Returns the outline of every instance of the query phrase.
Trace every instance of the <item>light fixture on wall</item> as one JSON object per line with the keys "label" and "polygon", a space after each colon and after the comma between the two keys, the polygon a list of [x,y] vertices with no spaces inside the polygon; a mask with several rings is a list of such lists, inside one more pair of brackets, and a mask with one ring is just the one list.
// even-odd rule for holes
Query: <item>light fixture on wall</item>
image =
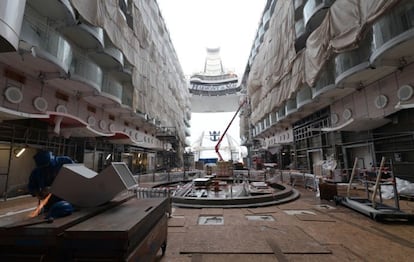
{"label": "light fixture on wall", "polygon": [[22,147],[24,148],[19,149],[15,149],[14,153],[15,153],[16,158],[18,158],[23,155],[23,154],[26,150],[26,148]]}
{"label": "light fixture on wall", "polygon": [[110,153],[106,156],[106,160],[109,160],[111,158],[112,154]]}

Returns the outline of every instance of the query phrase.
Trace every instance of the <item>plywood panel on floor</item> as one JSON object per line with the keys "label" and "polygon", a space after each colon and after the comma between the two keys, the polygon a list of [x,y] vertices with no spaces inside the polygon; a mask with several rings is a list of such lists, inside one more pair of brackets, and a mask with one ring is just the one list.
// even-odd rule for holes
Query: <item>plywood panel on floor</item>
{"label": "plywood panel on floor", "polygon": [[[201,257],[201,261],[204,262],[230,262],[234,261],[241,262],[273,262],[277,261],[275,256],[272,254],[257,254],[253,255],[249,254],[202,254]],[[191,261],[194,262],[196,261]]]}
{"label": "plywood panel on floor", "polygon": [[334,261],[349,262],[362,261],[366,261],[364,258],[359,256],[343,246],[339,245],[328,245],[327,248],[332,251],[332,254],[286,254],[287,259],[288,261],[301,262],[317,261],[318,262],[330,262]]}
{"label": "plywood panel on floor", "polygon": [[283,253],[330,253],[330,250],[322,246],[299,228],[295,226],[282,226],[251,226],[247,227],[241,226],[208,226],[190,227],[186,235],[180,253],[212,253],[267,254],[274,252],[267,242],[270,237],[280,248]]}
{"label": "plywood panel on floor", "polygon": [[254,214],[260,214],[275,213],[281,211],[276,207],[278,206],[272,206],[270,207],[265,207],[253,208],[247,209],[248,212]]}
{"label": "plywood panel on floor", "polygon": [[313,209],[314,205],[308,204],[302,201],[298,200],[296,201],[285,204],[279,205],[277,206],[278,208],[283,210],[298,209]]}
{"label": "plywood panel on floor", "polygon": [[205,208],[201,209],[200,215],[223,215],[223,209],[221,208]]}
{"label": "plywood panel on floor", "polygon": [[324,222],[336,222],[336,220],[331,217],[328,216],[323,214],[316,213],[316,215],[306,214],[295,214],[294,216],[300,220],[303,221],[307,221]]}
{"label": "plywood panel on floor", "polygon": [[168,220],[168,227],[183,227],[185,224],[185,217],[170,217]]}
{"label": "plywood panel on floor", "polygon": [[273,236],[276,242],[284,254],[291,253],[302,253],[306,254],[317,253],[332,253],[329,249],[323,246],[317,241],[306,233],[298,226],[285,226],[287,225],[279,226],[280,225],[275,226],[269,225],[271,226],[267,226],[268,231],[267,232],[269,235]]}
{"label": "plywood panel on floor", "polygon": [[247,253],[256,254],[266,253],[269,254],[274,252],[272,250],[264,240],[264,232],[255,227],[231,226],[209,226],[198,226],[189,228],[182,244],[180,252],[183,253],[236,253],[245,254]]}

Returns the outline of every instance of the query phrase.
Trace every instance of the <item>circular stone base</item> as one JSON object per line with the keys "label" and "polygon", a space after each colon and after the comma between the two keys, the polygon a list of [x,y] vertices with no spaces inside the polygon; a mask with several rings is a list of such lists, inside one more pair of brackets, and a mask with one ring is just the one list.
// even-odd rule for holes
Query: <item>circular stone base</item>
{"label": "circular stone base", "polygon": [[298,198],[300,194],[297,190],[289,186],[276,183],[270,183],[269,186],[275,189],[274,193],[263,194],[251,196],[219,199],[221,198],[186,197],[172,196],[172,205],[177,207],[198,208],[233,208],[260,207],[280,204],[292,201]]}

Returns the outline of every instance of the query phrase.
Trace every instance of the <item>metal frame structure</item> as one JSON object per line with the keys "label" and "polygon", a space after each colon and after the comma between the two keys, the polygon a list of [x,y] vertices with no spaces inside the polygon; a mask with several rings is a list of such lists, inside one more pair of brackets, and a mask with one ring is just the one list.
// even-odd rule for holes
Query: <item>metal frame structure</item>
{"label": "metal frame structure", "polygon": [[[351,175],[348,185],[346,197],[338,196],[335,197],[335,204],[341,204],[347,207],[365,215],[376,221],[413,222],[414,222],[414,214],[406,213],[400,210],[399,203],[399,198],[398,194],[393,170],[391,170],[391,175],[394,194],[395,203],[395,207],[389,206],[382,203],[382,199],[380,195],[380,203],[376,202],[377,191],[380,190],[381,184],[381,180],[382,172],[384,165],[385,161],[385,157],[382,157],[381,163],[377,173],[372,196],[370,200],[368,188],[367,189],[367,198],[354,197],[350,197],[350,190],[355,173],[358,158],[355,158],[354,164]],[[368,187],[369,181],[363,181],[367,187]]]}

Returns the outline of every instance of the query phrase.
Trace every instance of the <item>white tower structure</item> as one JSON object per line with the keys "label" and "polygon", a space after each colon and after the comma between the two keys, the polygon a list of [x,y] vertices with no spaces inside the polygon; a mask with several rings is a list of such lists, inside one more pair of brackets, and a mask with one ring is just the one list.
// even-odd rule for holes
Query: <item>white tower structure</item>
{"label": "white tower structure", "polygon": [[[220,55],[220,48],[207,48],[207,53],[204,66],[204,71],[191,76],[190,81],[191,107],[193,113],[203,113],[197,115],[202,115],[210,113],[224,113],[235,112],[239,106],[240,94],[240,87],[238,84],[238,77],[235,73],[225,70]],[[229,123],[230,119],[222,120],[217,119],[214,123],[207,121],[202,122],[203,128],[201,133],[195,134],[197,137],[196,141],[192,144],[191,148],[194,153],[196,161],[202,161],[205,163],[215,163],[219,157],[215,151],[215,147],[220,139],[222,140],[220,144],[220,153],[224,160],[231,160],[237,162],[243,161],[242,160],[244,150],[240,147],[240,143],[228,133],[224,134],[224,132]],[[224,122],[217,128],[218,121]]]}

